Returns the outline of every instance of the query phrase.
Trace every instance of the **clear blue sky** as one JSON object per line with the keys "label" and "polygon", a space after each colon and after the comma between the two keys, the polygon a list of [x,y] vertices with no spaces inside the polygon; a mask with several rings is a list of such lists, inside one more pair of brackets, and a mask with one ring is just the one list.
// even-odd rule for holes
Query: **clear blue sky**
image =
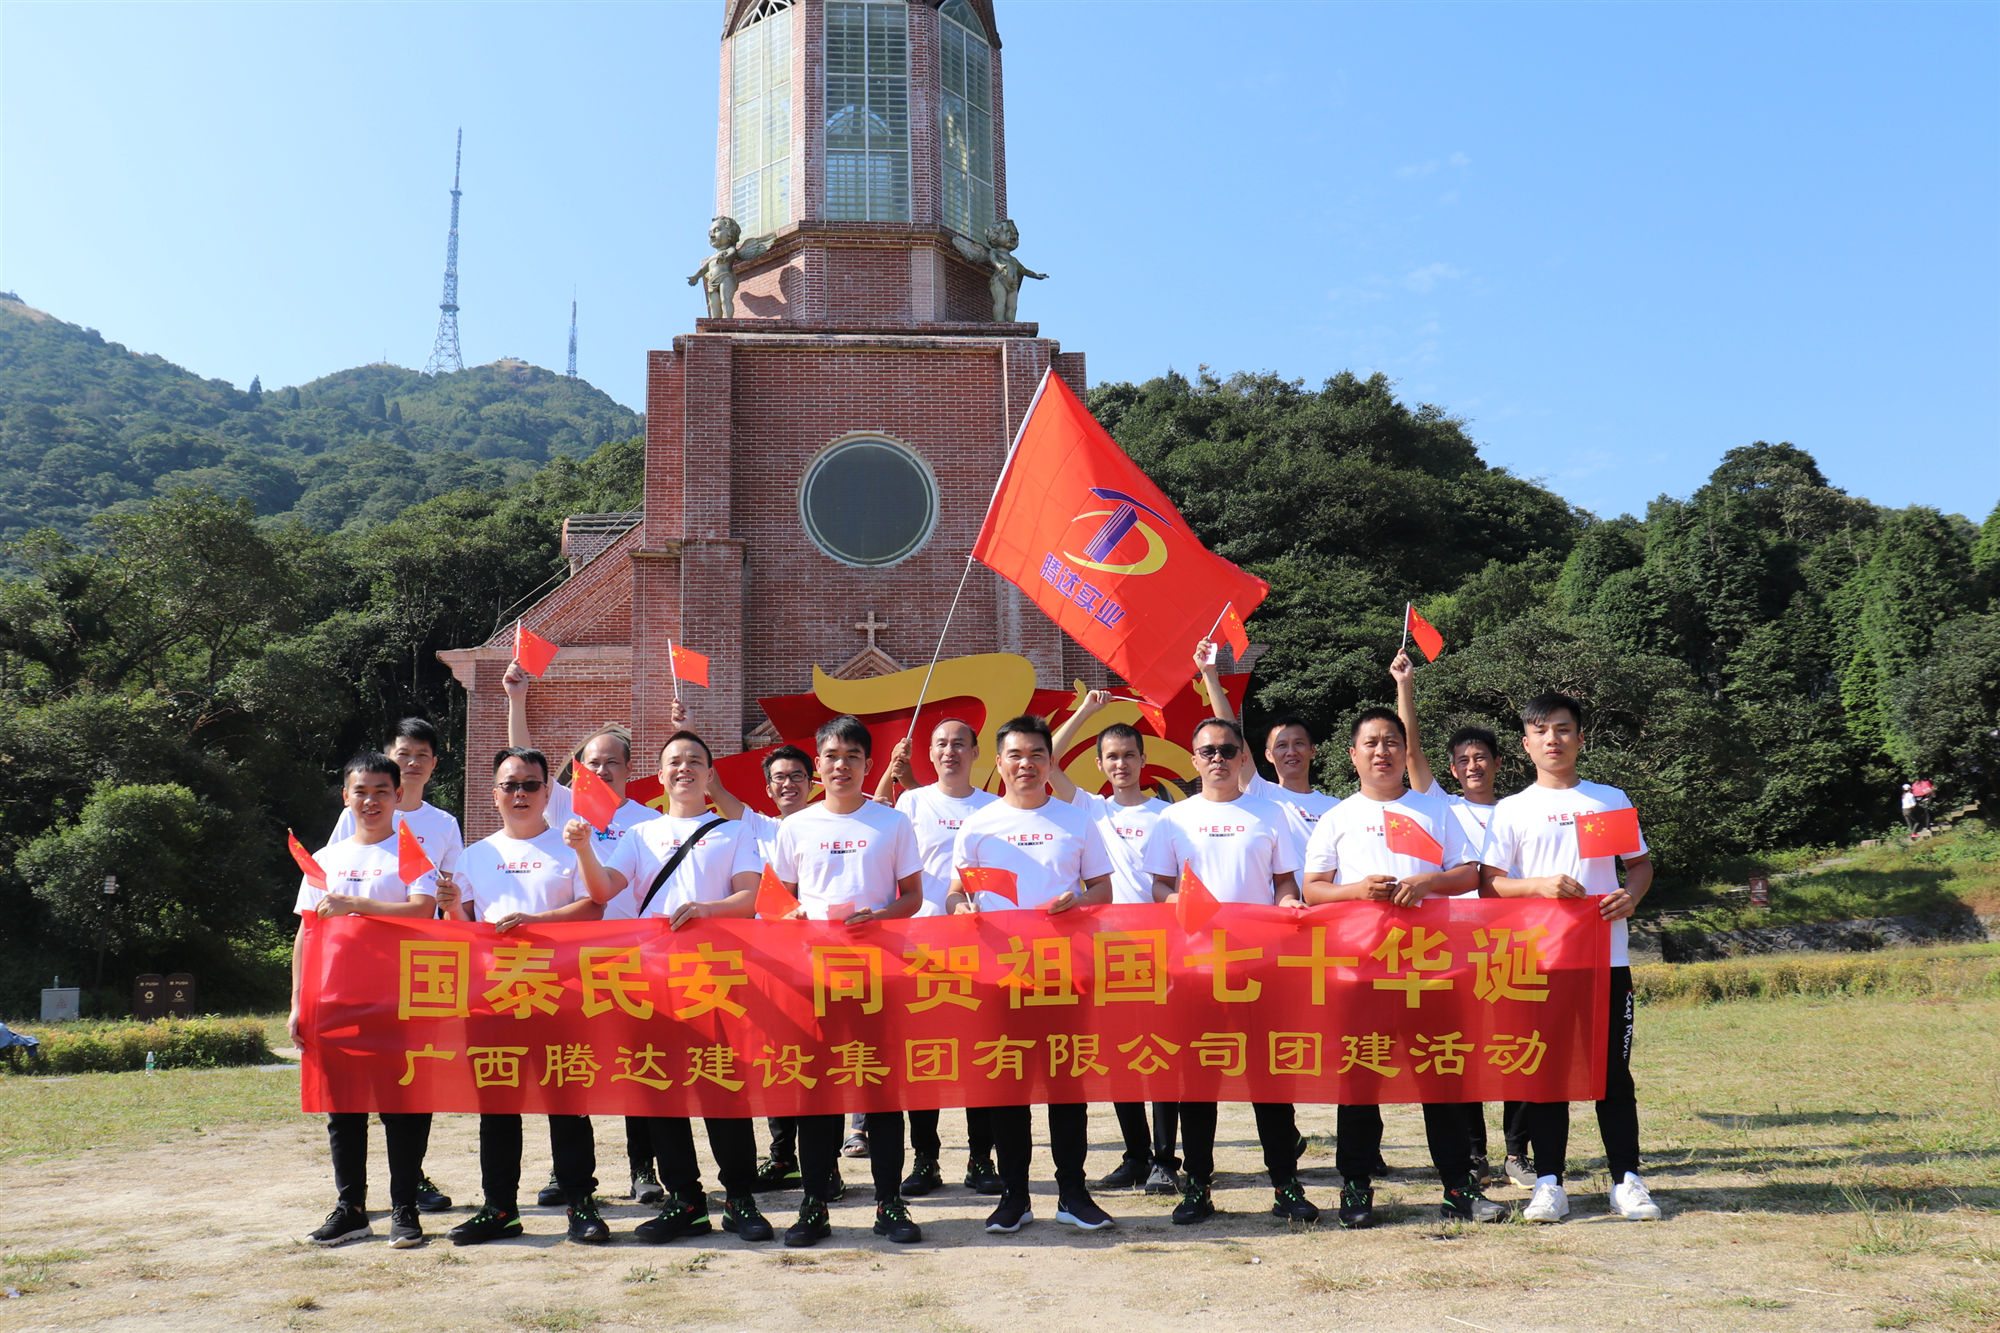
{"label": "clear blue sky", "polygon": [[[1024,292],[1023,315],[1088,359],[1092,381],[1247,368],[1318,381],[1342,369],[1388,374],[1403,396],[1465,416],[1485,455],[1607,516],[1695,488],[1730,446],[1782,438],[1812,451],[1834,483],[1887,505],[1928,504],[1982,519],[2000,493],[2000,5],[1414,5],[998,3],[1006,72],[1011,205],[1028,263],[1055,275]],[[581,373],[628,405],[643,406],[644,352],[691,328],[712,195],[719,2],[642,5],[88,5],[0,4],[0,290],[205,375],[274,388],[379,358],[421,367],[435,333],[454,130],[466,128],[460,298],[467,363],[513,355],[561,369],[572,286],[581,304]]]}

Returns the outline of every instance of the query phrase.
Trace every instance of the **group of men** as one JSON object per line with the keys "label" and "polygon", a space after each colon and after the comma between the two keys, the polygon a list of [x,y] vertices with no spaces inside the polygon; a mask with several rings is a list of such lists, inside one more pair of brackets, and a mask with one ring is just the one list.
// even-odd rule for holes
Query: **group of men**
{"label": "group of men", "polygon": [[[498,933],[550,920],[662,917],[673,930],[705,916],[751,917],[764,866],[798,900],[795,915],[849,924],[926,915],[1173,902],[1187,873],[1222,902],[1274,904],[1373,900],[1411,906],[1433,896],[1595,897],[1612,934],[1607,1086],[1596,1112],[1610,1168],[1610,1210],[1633,1221],[1660,1217],[1640,1176],[1636,1100],[1630,1065],[1634,1012],[1624,924],[1652,882],[1648,853],[1583,858],[1574,825],[1592,813],[1630,807],[1622,791],[1579,779],[1582,705],[1564,694],[1543,694],[1522,708],[1523,745],[1536,782],[1503,801],[1493,790],[1501,749],[1492,731],[1465,727],[1447,743],[1458,796],[1437,787],[1418,741],[1412,662],[1401,654],[1391,666],[1399,707],[1363,709],[1351,727],[1349,754],[1360,789],[1342,801],[1312,788],[1313,737],[1297,718],[1277,718],[1265,728],[1264,753],[1278,781],[1261,778],[1205,643],[1194,659],[1215,712],[1190,737],[1199,788],[1172,804],[1147,791],[1144,734],[1120,722],[1097,732],[1096,757],[1111,794],[1081,791],[1057,762],[1112,697],[1093,691],[1054,734],[1042,717],[1015,717],[996,731],[997,795],[971,785],[979,737],[959,719],[940,721],[927,738],[936,782],[916,785],[907,739],[896,746],[871,792],[872,735],[856,718],[835,717],[817,731],[814,754],[783,745],[762,762],[777,819],[747,808],[716,781],[710,747],[694,732],[677,729],[659,755],[665,812],[626,799],[602,831],[575,817],[570,792],[528,736],[526,673],[508,670],[509,744],[492,763],[500,831],[465,849],[456,821],[421,799],[439,752],[430,724],[406,719],[385,753],[356,756],[342,773],[343,817],[318,858],[327,888],[301,883],[298,912],[454,917],[491,923]],[[839,1113],[770,1120],[770,1155],[759,1165],[749,1118],[705,1118],[723,1196],[722,1227],[751,1243],[775,1238],[755,1195],[798,1187],[804,1196],[783,1243],[807,1247],[832,1234],[829,1206],[845,1195],[840,1155],[866,1156],[874,1183],[874,1233],[903,1244],[922,1239],[906,1200],[944,1188],[938,1111],[871,1108],[845,1143]],[[1501,1176],[1488,1167],[1484,1106],[1428,1103],[1421,1109],[1445,1219],[1495,1223],[1511,1213],[1482,1189],[1498,1178],[1532,1190],[1523,1218],[1556,1223],[1566,1216],[1567,1103],[1508,1103],[1502,1111],[1507,1153]],[[1179,1194],[1172,1221],[1187,1226],[1214,1216],[1214,1103],[1119,1104],[1123,1160],[1097,1187]],[[625,1126],[632,1199],[661,1207],[633,1236],[656,1244],[714,1229],[687,1117],[630,1117]],[[984,1227],[1005,1235],[1030,1222],[1031,1107],[969,1108],[967,1189],[999,1198]],[[521,1116],[482,1114],[479,1131],[483,1205],[448,1236],[466,1245],[520,1235]],[[566,1206],[569,1238],[588,1244],[611,1239],[595,1203],[595,1145],[588,1116],[548,1116],[553,1174],[537,1202]],[[451,1206],[422,1170],[431,1116],[385,1113],[393,1246],[423,1243],[419,1214]],[[1383,1127],[1378,1106],[1337,1108],[1338,1221],[1345,1228],[1373,1226]],[[1090,1231],[1114,1226],[1086,1180],[1086,1105],[1046,1107],[1059,1222]],[[338,1204],[309,1239],[330,1246],[366,1236],[366,1114],[334,1113],[328,1125]],[[1305,1142],[1289,1103],[1252,1106],[1275,1217],[1310,1223],[1321,1216],[1297,1180]],[[572,752],[622,799],[633,770],[629,733],[607,726]],[[409,825],[438,870],[404,885],[393,845],[397,824]],[[1442,852],[1437,864],[1388,848],[1390,815],[1420,826]],[[1012,874],[1015,899],[978,891],[973,866]],[[292,1030],[297,1041],[300,976],[295,958]]]}

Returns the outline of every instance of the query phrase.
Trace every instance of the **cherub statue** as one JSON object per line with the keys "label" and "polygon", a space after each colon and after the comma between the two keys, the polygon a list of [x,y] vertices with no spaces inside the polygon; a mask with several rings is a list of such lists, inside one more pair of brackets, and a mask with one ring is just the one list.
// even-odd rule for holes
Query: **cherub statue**
{"label": "cherub statue", "polygon": [[737,284],[734,268],[735,262],[751,260],[764,253],[774,238],[771,234],[741,242],[741,228],[735,219],[724,215],[713,219],[708,237],[715,251],[695,274],[688,277],[688,284],[704,283],[709,318],[734,318]]}
{"label": "cherub statue", "polygon": [[1049,275],[1026,268],[1012,253],[1019,243],[1018,229],[1010,218],[987,227],[984,233],[986,244],[982,246],[956,235],[952,236],[953,244],[968,261],[991,268],[992,272],[989,282],[994,320],[998,322],[1014,322],[1017,317],[1019,291],[1024,278],[1046,279]]}

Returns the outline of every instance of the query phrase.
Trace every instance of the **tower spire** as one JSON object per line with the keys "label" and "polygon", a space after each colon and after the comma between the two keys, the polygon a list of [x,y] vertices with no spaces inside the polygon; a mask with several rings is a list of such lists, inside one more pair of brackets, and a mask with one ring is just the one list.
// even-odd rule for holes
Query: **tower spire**
{"label": "tower spire", "polygon": [[463,370],[464,366],[459,344],[457,259],[463,127],[458,130],[455,156],[450,223],[442,297],[439,307],[441,314],[433,350],[423,372],[427,375]]}
{"label": "tower spire", "polygon": [[572,379],[577,378],[577,305],[573,291],[572,316],[569,334],[566,377]]}

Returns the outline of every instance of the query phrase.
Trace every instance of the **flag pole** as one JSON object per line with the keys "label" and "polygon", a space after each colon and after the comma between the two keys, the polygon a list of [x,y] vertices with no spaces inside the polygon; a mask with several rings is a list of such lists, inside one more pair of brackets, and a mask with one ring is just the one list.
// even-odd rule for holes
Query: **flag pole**
{"label": "flag pole", "polygon": [[1212,641],[1216,631],[1219,627],[1222,620],[1233,605],[1233,602],[1225,601],[1224,608],[1220,611],[1212,624],[1210,631],[1203,637]]}
{"label": "flag pole", "polygon": [[673,698],[676,703],[680,703],[679,676],[677,664],[675,660],[673,642],[669,636],[668,640],[670,675],[673,688]]}
{"label": "flag pole", "polygon": [[1409,613],[1414,604],[1406,602],[1406,612],[1403,627],[1402,645],[1399,649],[1399,655],[1407,651],[1409,636],[1410,617]]}
{"label": "flag pole", "polygon": [[921,709],[948,634],[950,624],[967,582],[975,559],[968,554],[965,570],[949,608],[938,643],[925,675],[905,739],[906,743],[912,741],[919,718]]}

